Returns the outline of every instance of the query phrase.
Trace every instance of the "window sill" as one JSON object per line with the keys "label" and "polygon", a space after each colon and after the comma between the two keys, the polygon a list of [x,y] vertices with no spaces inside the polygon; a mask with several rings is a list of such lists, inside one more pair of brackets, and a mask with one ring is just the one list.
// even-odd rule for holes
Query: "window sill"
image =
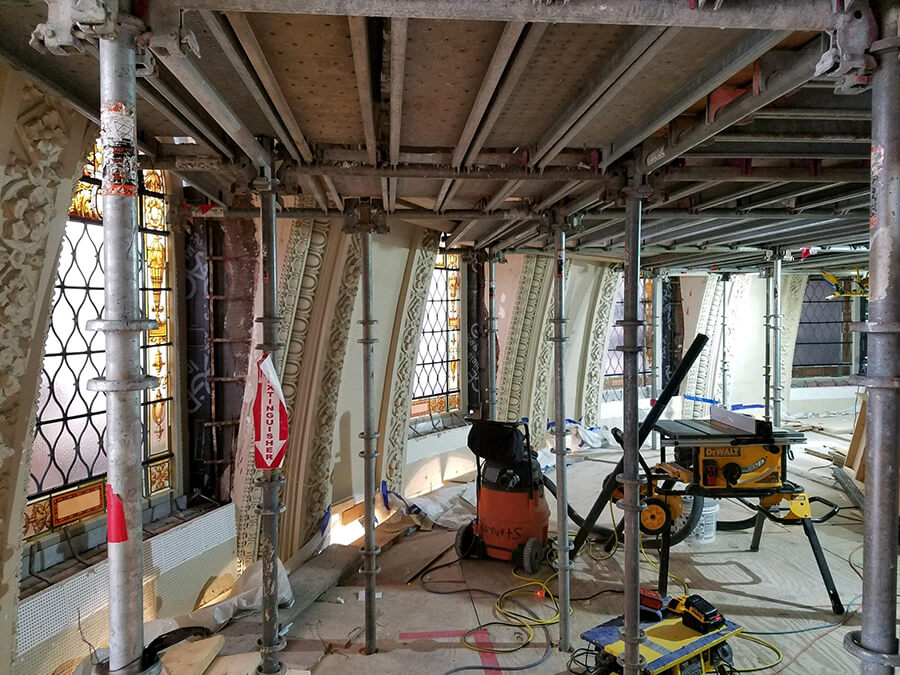
{"label": "window sill", "polygon": [[409,420],[408,440],[419,438],[462,427],[470,425],[464,418],[462,412],[456,412],[438,416],[417,418]]}
{"label": "window sill", "polygon": [[[103,514],[85,521],[70,524],[67,537],[64,529],[51,532],[25,543],[22,558],[20,590],[20,598],[23,599],[106,559],[106,516]],[[146,501],[143,516],[144,541],[218,507],[211,503],[199,503],[194,507],[187,508],[185,498],[172,499],[161,494],[156,500]],[[177,505],[173,510],[172,501]]]}

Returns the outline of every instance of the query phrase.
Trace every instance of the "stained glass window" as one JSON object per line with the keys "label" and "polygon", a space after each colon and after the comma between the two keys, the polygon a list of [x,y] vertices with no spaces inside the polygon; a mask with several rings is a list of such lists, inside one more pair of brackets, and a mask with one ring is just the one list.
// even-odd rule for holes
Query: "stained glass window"
{"label": "stained glass window", "polygon": [[[624,278],[620,276],[617,288],[613,322],[604,359],[604,400],[620,400],[623,385],[624,353],[619,349],[624,343],[624,328],[616,323],[624,319]],[[650,363],[647,349],[650,345],[650,331],[645,327],[652,325],[651,299],[652,295],[652,279],[646,279],[638,287],[638,311],[646,325],[638,328],[637,340],[639,345],[645,345],[645,350],[638,353],[638,386],[647,386],[650,382]]]}
{"label": "stained glass window", "polygon": [[[105,349],[103,333],[85,330],[85,322],[101,316],[104,304],[103,239],[102,207],[99,192],[103,168],[99,141],[85,159],[81,179],[76,185],[63,240],[42,369],[35,439],[33,446],[24,535],[28,538],[105,510],[105,479],[107,464],[104,443],[106,424],[105,395],[87,390],[87,382],[105,371]],[[159,328],[141,335],[142,364],[146,372],[160,378],[159,387],[143,393],[144,429],[142,449],[144,493],[148,495],[171,487],[170,365],[172,347],[170,329],[171,288],[169,283],[170,237],[166,216],[164,175],[158,171],[143,171],[137,214],[141,236],[141,300],[143,315],[158,320]]]}
{"label": "stained glass window", "polygon": [[413,418],[456,411],[460,410],[460,396],[461,284],[459,255],[441,250],[437,255],[427,299],[416,361],[411,412]]}

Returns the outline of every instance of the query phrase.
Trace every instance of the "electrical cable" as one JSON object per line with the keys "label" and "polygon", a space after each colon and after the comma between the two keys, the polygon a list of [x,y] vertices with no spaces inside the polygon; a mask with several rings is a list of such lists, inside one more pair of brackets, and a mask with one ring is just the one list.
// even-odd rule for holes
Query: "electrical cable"
{"label": "electrical cable", "polygon": [[742,633],[738,633],[736,637],[762,645],[768,648],[777,656],[777,660],[769,664],[762,666],[747,668],[740,668],[732,667],[733,671],[737,673],[746,673],[759,672],[773,668],[778,665],[783,661],[783,655],[779,648],[772,644],[766,641],[756,637]]}
{"label": "electrical cable", "polygon": [[[646,561],[658,571],[659,571],[659,566],[648,555],[645,551],[643,545],[643,536],[639,532],[639,546],[642,554]],[[667,576],[681,585],[684,591],[684,595],[690,595],[687,582],[683,579],[669,572]]]}

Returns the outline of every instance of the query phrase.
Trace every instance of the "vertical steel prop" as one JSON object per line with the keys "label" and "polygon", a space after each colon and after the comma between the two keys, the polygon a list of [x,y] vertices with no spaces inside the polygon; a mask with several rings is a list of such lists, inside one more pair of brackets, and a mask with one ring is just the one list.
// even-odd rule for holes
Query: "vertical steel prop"
{"label": "vertical steel prop", "polygon": [[778,250],[773,264],[772,281],[773,290],[772,335],[772,357],[773,361],[772,372],[772,422],[775,427],[780,427],[782,419],[782,377],[783,373],[781,349],[782,337],[782,253]]}
{"label": "vertical steel prop", "polygon": [[495,294],[496,296],[496,262],[492,257],[488,263],[488,292],[489,296],[488,307],[488,385],[489,411],[489,419],[497,420],[497,336]]}
{"label": "vertical steel prop", "polygon": [[624,319],[619,323],[623,328],[623,344],[620,349],[623,353],[623,471],[617,478],[623,488],[624,498],[616,503],[624,511],[624,618],[623,637],[625,648],[619,660],[625,675],[638,675],[646,663],[638,650],[644,634],[640,627],[639,604],[640,573],[639,562],[639,521],[641,509],[639,472],[638,367],[638,355],[642,348],[638,342],[638,329],[643,323],[639,314],[640,254],[642,203],[646,188],[642,185],[642,176],[629,167],[629,182],[624,192],[626,197],[624,281]]}
{"label": "vertical steel prop", "polygon": [[568,534],[568,509],[566,457],[567,453],[566,441],[567,437],[565,402],[565,344],[567,340],[565,332],[565,290],[566,240],[565,225],[559,212],[555,212],[554,217],[557,222],[553,223],[556,247],[555,312],[552,321],[555,329],[552,339],[555,347],[554,370],[555,394],[555,420],[553,434],[555,438],[557,501],[557,561],[559,608],[559,650],[565,652],[570,650],[570,571],[572,567]]}
{"label": "vertical steel prop", "polygon": [[870,247],[868,322],[854,326],[868,334],[868,374],[859,380],[867,386],[866,500],[862,629],[845,636],[844,646],[862,660],[861,672],[867,675],[889,675],[900,663],[896,625],[898,532],[897,525],[900,436],[900,60],[900,6],[895,2],[882,2],[881,39],[872,44],[871,51],[877,61],[872,80],[872,119]]}
{"label": "vertical steel prop", "polygon": [[727,272],[720,275],[720,281],[722,285],[721,324],[721,356],[720,360],[721,380],[721,407],[727,409],[730,403],[729,399],[728,378],[729,372],[727,330],[727,295],[729,288],[728,283],[730,276]]}
{"label": "vertical steel prop", "polygon": [[772,280],[773,276],[771,267],[765,271],[765,313],[764,317],[765,345],[764,386],[764,416],[767,421],[772,421],[772,300],[773,285]]}
{"label": "vertical steel prop", "polygon": [[363,366],[364,430],[360,435],[364,442],[364,449],[361,454],[364,460],[364,493],[365,499],[364,522],[364,544],[362,551],[364,562],[362,573],[365,578],[365,641],[364,654],[371,655],[377,651],[376,638],[376,576],[380,571],[377,567],[376,557],[381,549],[376,545],[375,534],[376,460],[379,454],[377,450],[378,433],[376,423],[375,398],[374,347],[377,340],[373,336],[374,316],[373,303],[372,230],[360,231],[362,270],[362,326]]}
{"label": "vertical steel prop", "polygon": [[[663,384],[662,363],[662,348],[663,343],[662,332],[663,321],[662,316],[662,301],[663,285],[666,281],[665,277],[659,275],[652,280],[651,311],[652,316],[651,339],[651,398],[655,401],[661,392]],[[657,433],[651,434],[653,451],[659,450],[659,438]]]}
{"label": "vertical steel prop", "polygon": [[121,14],[114,39],[100,39],[101,143],[104,163],[101,192],[104,217],[104,317],[87,323],[87,329],[104,332],[106,348],[106,376],[90,380],[88,389],[106,393],[107,426],[105,447],[108,461],[107,478],[107,531],[109,575],[109,672],[127,674],[142,672],[143,636],[142,486],[141,447],[142,440],[141,391],[158,385],[157,380],[142,373],[139,346],[140,332],[156,327],[156,322],[142,317],[139,301],[139,235],[137,215],[138,175],[137,170],[135,106],[136,102],[135,39],[143,29],[142,21]]}
{"label": "vertical steel prop", "polygon": [[[279,517],[284,508],[280,500],[280,490],[285,481],[281,468],[264,470],[257,484],[261,489],[261,500],[258,510],[261,521],[262,574],[263,580],[262,615],[262,637],[257,644],[263,661],[258,672],[268,675],[284,672],[284,666],[280,663],[279,652],[285,648],[285,638],[281,636],[278,621],[278,571],[279,541],[278,537]],[[277,330],[280,319],[277,313],[277,256],[276,197],[270,169],[261,169],[261,175],[258,181],[261,206],[261,259],[263,316],[255,320],[262,325],[262,342],[255,347],[263,353],[273,353],[280,349],[277,339]],[[263,145],[271,152],[271,140]]]}

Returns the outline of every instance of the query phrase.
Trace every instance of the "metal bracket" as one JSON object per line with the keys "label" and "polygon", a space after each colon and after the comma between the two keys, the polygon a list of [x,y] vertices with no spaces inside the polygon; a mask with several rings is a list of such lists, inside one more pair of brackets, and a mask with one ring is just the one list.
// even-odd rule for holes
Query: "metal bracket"
{"label": "metal bracket", "polygon": [[87,38],[113,38],[118,30],[119,14],[118,0],[47,0],[48,9],[46,22],[37,25],[30,38],[30,45],[39,52],[60,55],[83,53]]}
{"label": "metal bracket", "polygon": [[876,652],[862,646],[861,642],[862,636],[862,631],[857,630],[846,634],[843,643],[844,649],[848,652],[864,662],[892,669],[900,666],[900,654],[885,654],[880,652]]}
{"label": "metal bracket", "polygon": [[185,29],[183,25],[183,12],[174,2],[162,0],[149,3],[148,12],[149,31],[140,37],[139,43],[156,50],[161,50],[172,56],[184,56],[188,51],[199,59],[200,55],[199,43],[192,31]]}
{"label": "metal bracket", "polygon": [[876,65],[875,58],[868,53],[878,34],[878,27],[869,4],[864,0],[837,0],[835,9],[839,12],[836,22],[836,28],[827,34],[829,43],[815,69],[815,76],[820,77],[824,76],[836,78],[835,87],[835,94],[856,94],[869,90],[871,83],[871,73]]}
{"label": "metal bracket", "polygon": [[370,232],[384,234],[390,232],[387,223],[387,215],[385,209],[371,201],[349,200],[345,201],[344,225],[343,230],[347,233],[357,233]]}
{"label": "metal bracket", "polygon": [[540,223],[538,229],[538,234],[554,234],[561,231],[567,235],[577,234],[581,230],[583,215],[579,213],[567,215],[561,207],[555,207],[548,213],[542,214]]}

